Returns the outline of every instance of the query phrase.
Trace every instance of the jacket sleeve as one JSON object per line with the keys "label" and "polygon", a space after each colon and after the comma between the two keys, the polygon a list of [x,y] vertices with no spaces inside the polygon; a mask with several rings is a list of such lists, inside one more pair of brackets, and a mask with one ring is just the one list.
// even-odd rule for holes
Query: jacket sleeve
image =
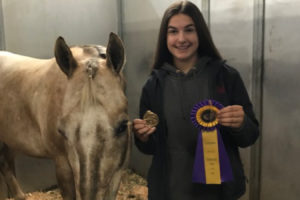
{"label": "jacket sleeve", "polygon": [[[145,154],[152,155],[154,154],[155,150],[154,134],[152,134],[149,136],[149,140],[147,142],[143,142],[139,140],[136,136],[134,136],[135,142],[135,144],[140,151]],[[149,81],[148,81],[143,88],[140,100],[139,113],[140,118],[142,119],[144,114],[147,110],[153,110],[151,109],[150,100],[150,95],[147,89],[147,85],[149,84]]]}
{"label": "jacket sleeve", "polygon": [[235,105],[239,105],[243,106],[243,107],[245,114],[244,122],[241,128],[237,129],[229,128],[229,132],[234,139],[236,144],[240,147],[247,147],[255,143],[259,135],[258,121],[257,120],[253,111],[253,107],[248,95],[247,91],[239,73],[234,69],[230,68],[231,73],[231,77],[230,78],[232,81],[230,85],[230,104]]}

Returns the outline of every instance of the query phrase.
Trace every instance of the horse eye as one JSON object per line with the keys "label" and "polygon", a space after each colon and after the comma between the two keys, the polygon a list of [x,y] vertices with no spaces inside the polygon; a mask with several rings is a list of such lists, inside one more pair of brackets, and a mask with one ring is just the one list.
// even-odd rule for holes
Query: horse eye
{"label": "horse eye", "polygon": [[60,129],[58,129],[58,133],[65,139],[67,140],[68,139],[64,131]]}
{"label": "horse eye", "polygon": [[106,54],[104,53],[100,53],[100,57],[104,59],[106,59]]}
{"label": "horse eye", "polygon": [[127,130],[128,122],[128,120],[123,120],[125,121],[122,121],[119,125],[116,130],[116,134],[119,135],[122,133],[126,130]]}

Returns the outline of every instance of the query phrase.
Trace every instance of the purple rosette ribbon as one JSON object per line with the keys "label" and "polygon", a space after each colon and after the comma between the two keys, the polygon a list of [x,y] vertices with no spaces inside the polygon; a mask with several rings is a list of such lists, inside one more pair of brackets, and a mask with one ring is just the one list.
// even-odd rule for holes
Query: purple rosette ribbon
{"label": "purple rosette ribbon", "polygon": [[191,114],[191,121],[199,130],[198,138],[195,157],[193,173],[192,181],[197,183],[210,184],[220,184],[227,181],[233,180],[232,170],[228,156],[224,145],[222,139],[219,129],[219,125],[217,119],[217,114],[218,110],[222,109],[223,105],[218,102],[214,100],[205,100],[198,103],[193,107]]}

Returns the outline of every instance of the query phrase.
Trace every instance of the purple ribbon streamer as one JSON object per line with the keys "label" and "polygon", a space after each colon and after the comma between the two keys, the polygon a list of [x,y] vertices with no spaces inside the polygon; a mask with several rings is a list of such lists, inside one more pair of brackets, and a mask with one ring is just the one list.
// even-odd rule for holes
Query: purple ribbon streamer
{"label": "purple ribbon streamer", "polygon": [[204,162],[204,156],[202,138],[202,132],[201,129],[198,135],[198,138],[196,150],[194,165],[192,180],[194,182],[202,183],[206,183],[205,171]]}
{"label": "purple ribbon streamer", "polygon": [[224,145],[221,134],[220,133],[218,127],[217,130],[218,144],[219,152],[219,156],[220,168],[221,178],[221,182],[225,182],[233,180],[232,170],[230,162]]}
{"label": "purple ribbon streamer", "polygon": [[219,131],[219,126],[211,127],[212,128],[203,127],[197,122],[196,118],[196,114],[199,108],[204,107],[202,106],[210,105],[211,103],[219,109],[223,108],[223,105],[213,100],[205,100],[195,105],[191,113],[191,119],[193,123],[199,130],[197,145],[196,150],[192,180],[193,182],[206,184],[205,170],[204,161],[203,142],[202,135],[202,130],[204,130],[211,131],[216,128],[217,130],[218,146],[219,156],[220,168],[221,182],[225,182],[233,180],[232,170],[231,167],[230,163],[224,144],[222,140],[222,137]]}

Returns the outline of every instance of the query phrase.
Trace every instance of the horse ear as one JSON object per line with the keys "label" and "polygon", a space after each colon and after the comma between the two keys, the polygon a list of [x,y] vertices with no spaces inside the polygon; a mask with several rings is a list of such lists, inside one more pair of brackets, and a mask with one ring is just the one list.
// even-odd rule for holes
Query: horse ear
{"label": "horse ear", "polygon": [[71,77],[77,66],[76,60],[74,58],[70,49],[63,38],[62,37],[58,37],[56,41],[55,48],[55,55],[56,61],[60,68],[67,76],[69,78]]}
{"label": "horse ear", "polygon": [[119,37],[114,33],[111,32],[109,38],[109,40],[106,51],[107,57],[107,64],[110,68],[111,66],[118,74],[122,70],[125,63],[125,51],[123,43]]}

